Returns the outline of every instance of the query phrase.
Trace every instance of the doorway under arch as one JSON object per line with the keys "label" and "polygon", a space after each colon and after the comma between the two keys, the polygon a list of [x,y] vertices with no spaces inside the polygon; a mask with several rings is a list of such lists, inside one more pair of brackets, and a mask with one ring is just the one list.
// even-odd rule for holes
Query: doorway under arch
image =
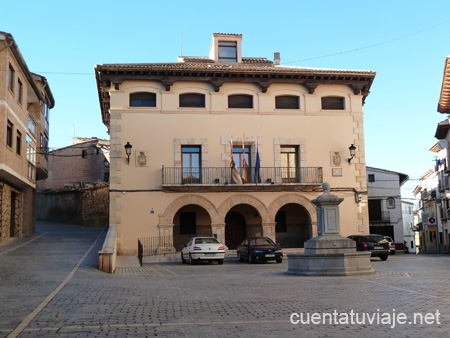
{"label": "doorway under arch", "polygon": [[304,242],[312,237],[312,230],[311,219],[309,213],[301,204],[291,203],[281,207],[278,211],[275,218],[276,224],[275,228],[276,236],[276,242],[279,243],[282,248],[304,248]]}
{"label": "doorway under arch", "polygon": [[245,239],[246,235],[246,225],[245,218],[240,213],[236,212],[230,212],[226,215],[225,222],[226,223],[225,230],[225,243],[229,249],[236,249],[239,244]]}
{"label": "doorway under arch", "polygon": [[190,204],[179,209],[175,214],[173,221],[174,226],[173,229],[173,245],[177,251],[181,250],[183,244],[187,244],[190,238],[200,236],[212,236],[211,223],[211,218],[208,212],[203,207],[194,204]]}
{"label": "doorway under arch", "polygon": [[260,214],[256,208],[247,204],[239,204],[230,209],[225,218],[225,245],[230,249],[236,249],[239,244],[248,236],[262,236],[262,220]]}

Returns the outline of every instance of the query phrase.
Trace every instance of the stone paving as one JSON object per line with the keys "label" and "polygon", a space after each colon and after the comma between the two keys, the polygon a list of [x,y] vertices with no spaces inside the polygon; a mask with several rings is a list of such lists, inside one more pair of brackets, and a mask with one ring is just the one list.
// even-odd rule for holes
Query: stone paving
{"label": "stone paving", "polygon": [[[161,263],[119,268],[113,276],[97,270],[99,252],[105,234],[104,230],[40,222],[35,235],[0,245],[0,337],[186,337],[443,337],[448,335],[450,319],[449,272],[450,256],[438,255],[396,255],[383,262],[377,258],[371,259],[376,275],[361,277],[302,277],[285,275],[287,259],[282,263],[251,264],[228,261],[224,265],[212,264],[185,265],[180,263]],[[385,322],[369,324],[367,317],[365,324],[351,324],[351,313],[358,314],[360,321],[364,314],[385,318]],[[290,318],[293,313],[304,316],[303,321],[308,315],[325,316],[325,323],[319,323],[321,317],[307,323],[292,324]],[[391,328],[392,320],[387,321],[387,314],[404,313],[407,319],[405,324]],[[438,311],[440,316],[427,317],[430,323],[409,324],[415,313],[423,315]],[[337,322],[330,322],[333,311],[337,314]]]}

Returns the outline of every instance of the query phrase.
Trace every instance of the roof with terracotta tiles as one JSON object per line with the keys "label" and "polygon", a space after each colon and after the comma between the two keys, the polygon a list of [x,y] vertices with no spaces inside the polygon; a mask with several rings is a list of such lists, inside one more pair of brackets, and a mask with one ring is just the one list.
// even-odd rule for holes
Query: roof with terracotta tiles
{"label": "roof with terracotta tiles", "polygon": [[[251,58],[247,60],[243,59],[243,63],[234,63],[214,62],[214,60],[208,61],[207,58],[199,58],[197,62],[193,62],[194,57],[185,57],[185,62],[169,63],[150,63],[116,64],[101,64],[96,66],[97,70],[117,69],[118,70],[165,70],[193,70],[197,71],[201,70],[210,71],[233,71],[256,72],[285,73],[325,73],[329,74],[333,73],[338,74],[365,74],[375,76],[375,72],[366,70],[347,70],[337,69],[315,68],[275,65],[270,61],[265,61],[261,58]],[[256,62],[249,62],[253,59],[256,59]],[[199,57],[195,57],[196,61]]]}

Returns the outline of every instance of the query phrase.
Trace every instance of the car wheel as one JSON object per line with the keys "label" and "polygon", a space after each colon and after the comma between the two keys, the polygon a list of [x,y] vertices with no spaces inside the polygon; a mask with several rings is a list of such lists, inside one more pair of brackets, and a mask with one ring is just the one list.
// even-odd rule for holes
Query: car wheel
{"label": "car wheel", "polygon": [[279,259],[278,260],[277,258],[276,263],[282,263],[283,259],[281,258]]}
{"label": "car wheel", "polygon": [[183,253],[181,253],[181,260],[184,265],[186,262],[186,261],[183,256]]}
{"label": "car wheel", "polygon": [[385,256],[380,256],[380,258],[382,261],[386,261],[388,259],[388,255],[383,255]]}
{"label": "car wheel", "polygon": [[195,262],[192,258],[191,254],[189,254],[189,263],[190,265],[194,265],[195,263]]}
{"label": "car wheel", "polygon": [[221,259],[219,261],[218,259],[218,264],[221,265],[225,262],[223,261],[225,260]]}
{"label": "car wheel", "polygon": [[395,255],[395,250],[393,250],[389,253],[392,255]]}
{"label": "car wheel", "polygon": [[239,251],[237,254],[237,258],[240,263],[241,261],[242,263],[243,259],[241,255]]}

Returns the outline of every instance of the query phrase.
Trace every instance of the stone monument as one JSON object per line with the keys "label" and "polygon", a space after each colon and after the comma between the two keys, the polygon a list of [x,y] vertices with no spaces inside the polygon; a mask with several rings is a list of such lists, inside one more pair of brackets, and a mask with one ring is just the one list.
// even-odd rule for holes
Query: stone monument
{"label": "stone monument", "polygon": [[288,254],[288,270],[285,274],[308,276],[345,276],[366,275],[375,273],[370,262],[371,252],[356,252],[356,244],[353,240],[340,236],[339,205],[344,199],[330,194],[330,186],[327,182],[322,184],[324,192],[321,196],[311,201],[317,206],[317,216],[318,236],[305,242],[305,250],[304,254]]}

